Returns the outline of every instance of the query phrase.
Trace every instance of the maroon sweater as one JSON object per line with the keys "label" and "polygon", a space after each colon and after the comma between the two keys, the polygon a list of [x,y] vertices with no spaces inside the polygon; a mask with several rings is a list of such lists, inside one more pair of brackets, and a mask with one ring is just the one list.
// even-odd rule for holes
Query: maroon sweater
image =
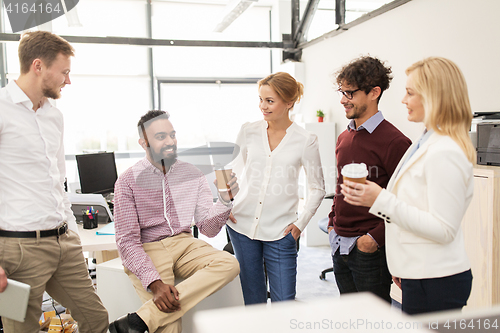
{"label": "maroon sweater", "polygon": [[337,170],[338,174],[336,194],[329,218],[329,225],[334,227],[335,232],[339,235],[345,237],[354,237],[364,235],[368,233],[373,237],[380,247],[385,245],[385,228],[383,220],[369,213],[369,208],[350,205],[345,202],[340,190],[340,185],[343,181],[341,170],[343,166],[352,163],[366,163],[369,173],[367,179],[376,183],[385,189],[389,180],[403,155],[411,144],[410,139],[403,135],[397,128],[384,119],[371,134],[365,128],[358,131],[352,130],[346,130],[338,136],[336,148]]}

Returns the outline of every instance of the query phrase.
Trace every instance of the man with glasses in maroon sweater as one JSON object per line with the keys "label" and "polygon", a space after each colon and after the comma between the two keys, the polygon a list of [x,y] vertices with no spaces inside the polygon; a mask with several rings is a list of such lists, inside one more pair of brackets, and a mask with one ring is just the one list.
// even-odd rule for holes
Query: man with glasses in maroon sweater
{"label": "man with glasses in maroon sweater", "polygon": [[329,235],[336,281],[341,294],[364,291],[372,292],[390,303],[390,287],[392,280],[387,267],[385,252],[385,230],[384,221],[368,212],[368,208],[351,205],[345,202],[340,191],[340,185],[343,181],[341,171],[344,166],[351,163],[363,163],[367,165],[368,171],[367,179],[377,183],[382,187],[386,187],[401,158],[412,142],[385,119],[377,106],[383,92],[388,89],[391,79],[391,68],[386,66],[377,58],[366,56],[354,60],[339,71],[337,75],[338,92],[341,98],[340,102],[345,108],[346,117],[351,120],[347,129],[337,138],[336,155],[338,173],[336,194],[329,218]]}

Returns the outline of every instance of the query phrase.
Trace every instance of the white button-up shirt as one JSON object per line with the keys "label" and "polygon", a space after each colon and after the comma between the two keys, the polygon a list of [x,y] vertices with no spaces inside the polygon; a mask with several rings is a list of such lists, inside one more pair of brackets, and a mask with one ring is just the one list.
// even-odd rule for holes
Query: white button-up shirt
{"label": "white button-up shirt", "polygon": [[75,219],[71,210],[71,205],[64,190],[65,166],[65,160],[63,144],[63,117],[61,112],[46,100],[40,108],[35,112],[31,100],[19,87],[13,79],[8,85],[0,90],[0,228],[5,230],[18,231],[31,231],[57,228],[63,221],[67,221],[70,228],[77,231]]}
{"label": "white button-up shirt", "polygon": [[[302,231],[315,213],[325,194],[323,172],[321,166],[317,137],[294,123],[286,130],[286,134],[278,146],[271,152],[267,133],[268,123],[263,120],[257,122],[244,124],[239,133],[236,144],[240,147],[240,152],[231,165],[240,183],[240,192],[235,196],[233,213],[238,223],[227,222],[232,229],[253,239],[268,241],[281,239],[287,226],[293,223]],[[299,173],[303,166],[307,177],[308,195],[303,210],[298,218],[297,213],[299,200],[298,185]]]}

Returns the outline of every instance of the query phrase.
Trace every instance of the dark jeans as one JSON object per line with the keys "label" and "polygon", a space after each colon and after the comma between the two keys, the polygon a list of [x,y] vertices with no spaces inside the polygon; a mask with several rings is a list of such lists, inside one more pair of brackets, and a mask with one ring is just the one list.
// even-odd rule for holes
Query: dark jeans
{"label": "dark jeans", "polygon": [[341,255],[338,248],[333,257],[333,266],[337,285],[341,294],[366,291],[372,292],[388,302],[391,303],[390,290],[392,279],[387,267],[385,252],[385,246],[380,248],[375,253],[369,253],[361,252],[356,245],[348,255]]}
{"label": "dark jeans", "polygon": [[297,256],[297,251],[296,242],[291,233],[278,240],[270,241],[253,240],[244,235],[239,233],[228,227],[231,241],[234,249],[235,255],[239,262],[240,266],[240,280],[245,303],[247,305],[267,302],[267,289],[264,268],[265,262],[269,285],[271,300],[272,302],[279,301],[294,300],[296,292]]}
{"label": "dark jeans", "polygon": [[402,279],[402,310],[409,314],[418,314],[437,311],[456,309],[460,309],[465,306],[470,295],[472,283],[472,278],[471,269],[461,273],[441,278],[421,279]]}

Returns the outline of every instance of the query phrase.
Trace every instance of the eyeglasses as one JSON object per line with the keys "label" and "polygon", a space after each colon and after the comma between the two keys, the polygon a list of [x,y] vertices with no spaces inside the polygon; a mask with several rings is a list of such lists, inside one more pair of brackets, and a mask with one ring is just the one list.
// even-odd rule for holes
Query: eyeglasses
{"label": "eyeglasses", "polygon": [[362,89],[358,89],[350,91],[343,91],[340,87],[337,91],[340,97],[345,96],[348,100],[352,100],[353,96],[354,93],[361,90]]}

